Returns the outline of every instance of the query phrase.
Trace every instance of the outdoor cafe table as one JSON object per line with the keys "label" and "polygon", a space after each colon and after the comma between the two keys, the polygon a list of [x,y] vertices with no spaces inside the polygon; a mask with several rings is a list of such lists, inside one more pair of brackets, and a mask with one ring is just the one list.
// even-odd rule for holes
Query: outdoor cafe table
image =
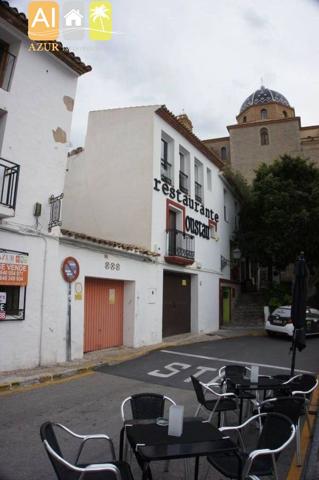
{"label": "outdoor cafe table", "polygon": [[152,478],[149,465],[152,461],[178,459],[183,459],[195,457],[195,470],[194,479],[198,480],[199,460],[199,456],[206,456],[212,453],[222,453],[236,450],[237,446],[230,438],[226,437],[214,426],[210,423],[199,418],[184,418],[183,428],[183,432],[181,436],[168,436],[168,426],[162,426],[157,424],[155,420],[145,423],[136,422],[126,423],[125,428],[127,438],[135,454],[137,460],[143,472],[142,479],[144,480]]}
{"label": "outdoor cafe table", "polygon": [[[293,382],[287,385],[283,385],[283,379],[274,377],[266,376],[259,376],[257,382],[253,382],[248,378],[238,376],[232,376],[227,379],[231,385],[234,390],[234,393],[238,395],[245,391],[263,391],[265,396],[266,392],[269,391],[277,392],[280,390],[284,390],[289,392],[293,390],[294,384]],[[240,424],[242,420],[243,399],[241,396],[240,409]]]}

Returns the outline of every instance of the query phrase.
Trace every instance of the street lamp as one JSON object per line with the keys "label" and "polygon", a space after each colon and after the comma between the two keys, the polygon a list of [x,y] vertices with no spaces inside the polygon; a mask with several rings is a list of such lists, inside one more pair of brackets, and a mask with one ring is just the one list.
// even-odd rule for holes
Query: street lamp
{"label": "street lamp", "polygon": [[234,260],[239,260],[241,257],[241,250],[237,247],[233,249],[232,254]]}
{"label": "street lamp", "polygon": [[231,260],[227,259],[222,255],[221,256],[221,270],[222,270],[228,265],[233,266],[238,263],[238,259],[239,261],[241,257],[241,252],[239,248],[237,247],[232,250],[232,258]]}

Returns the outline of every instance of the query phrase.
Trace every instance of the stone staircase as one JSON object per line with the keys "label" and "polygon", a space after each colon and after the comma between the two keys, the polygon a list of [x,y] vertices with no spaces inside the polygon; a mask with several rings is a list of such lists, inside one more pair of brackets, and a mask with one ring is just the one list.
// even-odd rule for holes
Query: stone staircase
{"label": "stone staircase", "polygon": [[233,308],[232,315],[232,319],[231,326],[236,327],[234,326],[261,327],[264,325],[264,311],[265,299],[263,294],[258,292],[251,292],[247,293],[241,293],[238,300],[236,304]]}

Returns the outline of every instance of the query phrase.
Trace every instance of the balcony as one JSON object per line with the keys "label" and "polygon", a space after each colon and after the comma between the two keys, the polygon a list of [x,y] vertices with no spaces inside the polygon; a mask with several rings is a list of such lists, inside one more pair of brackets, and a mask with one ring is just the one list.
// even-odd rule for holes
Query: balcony
{"label": "balcony", "polygon": [[16,204],[20,166],[14,163],[4,159],[0,157],[0,218],[10,217],[14,216]]}
{"label": "balcony", "polygon": [[165,256],[165,261],[169,263],[181,265],[190,265],[194,263],[195,253],[194,248],[195,241],[194,236],[190,235],[175,229],[167,230],[167,256]]}
{"label": "balcony", "polygon": [[188,175],[183,172],[184,171],[179,171],[179,188],[183,193],[188,194]]}
{"label": "balcony", "polygon": [[170,184],[168,185],[172,185],[172,165],[168,162],[162,159],[161,162],[161,180],[164,182]]}
{"label": "balcony", "polygon": [[2,54],[0,62],[0,88],[4,89],[4,90],[8,91],[10,86],[12,76],[14,68],[16,57],[10,53],[6,50],[3,50],[0,45],[0,51]]}
{"label": "balcony", "polygon": [[202,185],[196,181],[195,182],[195,200],[198,202],[202,203],[203,199],[202,194]]}

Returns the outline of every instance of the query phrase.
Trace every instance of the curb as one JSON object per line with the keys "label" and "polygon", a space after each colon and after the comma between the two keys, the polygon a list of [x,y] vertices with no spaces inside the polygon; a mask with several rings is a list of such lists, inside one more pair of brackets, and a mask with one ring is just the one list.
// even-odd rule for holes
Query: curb
{"label": "curb", "polygon": [[[308,427],[306,420],[304,423],[301,433],[301,454],[303,462],[301,466],[296,466],[296,454],[294,454],[289,470],[286,480],[299,480],[304,478],[305,471],[308,466],[309,455],[310,451],[311,442],[314,432],[316,424],[316,417],[318,413],[319,407],[319,386],[313,393],[310,403],[309,408],[309,412],[311,412],[311,416],[309,418],[311,429],[310,433]],[[319,376],[317,376],[317,377],[319,381]]]}
{"label": "curb", "polygon": [[90,367],[85,367],[70,369],[60,373],[39,375],[31,378],[26,378],[25,380],[9,382],[8,383],[0,384],[0,393],[7,392],[11,392],[20,388],[27,387],[34,385],[47,384],[54,383],[64,379],[70,378],[81,375],[84,375],[90,372],[92,372],[95,366],[88,366]]}
{"label": "curb", "polygon": [[[75,367],[65,367],[64,371],[56,373],[51,373],[47,372],[37,375],[33,375],[20,380],[14,380],[0,384],[0,394],[10,392],[16,391],[25,387],[29,387],[33,385],[42,385],[55,383],[62,380],[67,379],[92,372],[97,368],[106,365],[110,366],[122,363],[126,361],[132,360],[156,351],[167,348],[186,345],[190,344],[238,338],[244,336],[264,336],[264,330],[259,331],[251,328],[246,330],[242,330],[225,336],[219,334],[219,331],[211,334],[206,334],[170,342],[169,341],[151,346],[143,347],[140,349],[120,355],[110,355],[108,358]],[[57,366],[51,368],[62,368],[58,364]]]}

